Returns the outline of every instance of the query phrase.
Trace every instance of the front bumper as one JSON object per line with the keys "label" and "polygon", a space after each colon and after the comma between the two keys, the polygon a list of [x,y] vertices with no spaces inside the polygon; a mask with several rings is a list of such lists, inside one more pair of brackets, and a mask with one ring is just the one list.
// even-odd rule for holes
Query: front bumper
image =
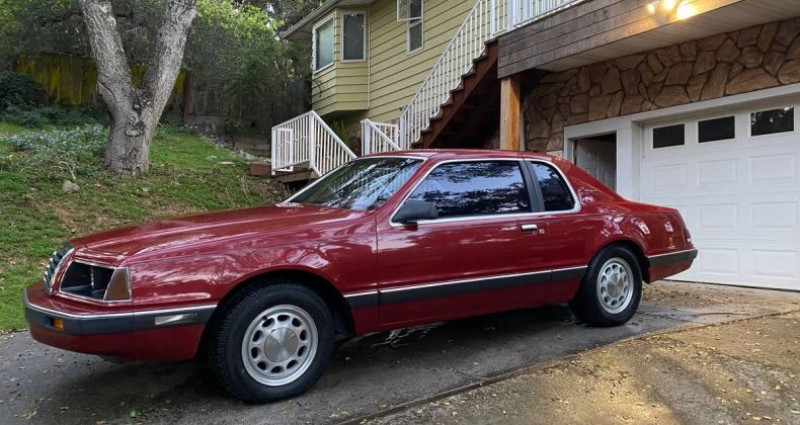
{"label": "front bumper", "polygon": [[115,357],[124,361],[174,361],[191,359],[195,355],[206,324],[217,305],[204,305],[165,309],[135,310],[131,307],[106,311],[99,307],[95,308],[69,300],[54,299],[46,294],[43,285],[39,283],[31,286],[24,293],[25,316],[33,338],[42,343],[67,350],[84,353]]}

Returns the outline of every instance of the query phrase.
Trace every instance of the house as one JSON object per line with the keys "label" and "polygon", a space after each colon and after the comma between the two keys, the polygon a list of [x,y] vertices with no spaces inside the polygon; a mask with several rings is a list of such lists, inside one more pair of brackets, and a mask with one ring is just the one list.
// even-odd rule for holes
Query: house
{"label": "house", "polygon": [[[422,81],[401,112],[379,114],[370,110],[372,98],[367,100],[363,115],[362,151],[371,152],[397,149],[454,146],[536,150],[563,155],[630,199],[676,207],[681,211],[701,252],[693,268],[678,278],[693,281],[800,290],[800,119],[794,110],[800,106],[800,0],[476,0],[468,2],[448,1],[449,8],[468,3],[461,23]],[[304,149],[328,161],[337,153],[304,130],[278,127],[273,138],[278,153],[293,150],[295,163]],[[368,14],[374,7],[392,7],[397,14],[395,24],[408,28],[407,0],[361,2]],[[384,85],[391,72],[367,79],[367,90]],[[339,73],[330,84],[338,95],[350,79]],[[367,44],[371,67],[383,48],[381,44]],[[329,1],[323,7],[333,11],[355,1]],[[420,2],[425,14],[436,1],[426,0]],[[335,117],[323,103],[324,119]],[[378,28],[367,26],[368,35]]]}

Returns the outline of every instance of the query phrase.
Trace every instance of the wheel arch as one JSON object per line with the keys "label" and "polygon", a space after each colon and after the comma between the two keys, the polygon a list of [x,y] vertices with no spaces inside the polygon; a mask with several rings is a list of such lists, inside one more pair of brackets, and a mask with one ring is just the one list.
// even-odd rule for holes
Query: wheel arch
{"label": "wheel arch", "polygon": [[618,246],[623,247],[631,251],[635,256],[639,265],[643,281],[650,283],[649,266],[649,261],[640,245],[631,239],[619,239],[617,240],[610,241],[603,245],[596,251],[596,255],[608,248]]}
{"label": "wheel arch", "polygon": [[283,281],[288,281],[305,286],[320,296],[330,309],[335,322],[334,327],[337,335],[348,336],[355,334],[355,325],[351,309],[341,292],[329,281],[321,276],[306,270],[289,269],[267,271],[250,276],[238,283],[223,296],[208,322],[202,338],[201,349],[205,346],[206,337],[210,332],[213,323],[218,323],[219,316],[231,305],[235,304],[248,289],[259,286],[268,286]]}

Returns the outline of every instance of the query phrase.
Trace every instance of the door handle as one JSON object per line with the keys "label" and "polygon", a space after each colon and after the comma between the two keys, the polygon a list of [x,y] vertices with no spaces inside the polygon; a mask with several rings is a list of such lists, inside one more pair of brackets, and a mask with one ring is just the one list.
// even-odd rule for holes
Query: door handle
{"label": "door handle", "polygon": [[539,228],[537,224],[524,224],[520,226],[520,227],[522,231],[534,231],[538,232]]}

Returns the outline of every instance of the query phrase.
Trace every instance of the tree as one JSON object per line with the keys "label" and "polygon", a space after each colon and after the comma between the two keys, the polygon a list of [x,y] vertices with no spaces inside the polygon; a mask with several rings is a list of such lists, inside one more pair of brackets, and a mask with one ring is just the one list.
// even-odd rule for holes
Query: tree
{"label": "tree", "polygon": [[110,0],[78,0],[88,33],[92,54],[98,70],[98,92],[100,101],[106,108],[110,117],[109,142],[105,155],[104,166],[109,170],[128,177],[136,176],[148,170],[150,145],[162,113],[168,101],[181,67],[188,31],[196,14],[196,0],[167,0],[165,14],[160,28],[157,33],[154,49],[144,77],[138,88],[134,86],[124,48]]}
{"label": "tree", "polygon": [[296,23],[305,16],[324,3],[320,0],[235,0],[240,4],[248,4],[257,7],[266,11],[272,16],[279,19],[283,22],[281,29],[285,29]]}

